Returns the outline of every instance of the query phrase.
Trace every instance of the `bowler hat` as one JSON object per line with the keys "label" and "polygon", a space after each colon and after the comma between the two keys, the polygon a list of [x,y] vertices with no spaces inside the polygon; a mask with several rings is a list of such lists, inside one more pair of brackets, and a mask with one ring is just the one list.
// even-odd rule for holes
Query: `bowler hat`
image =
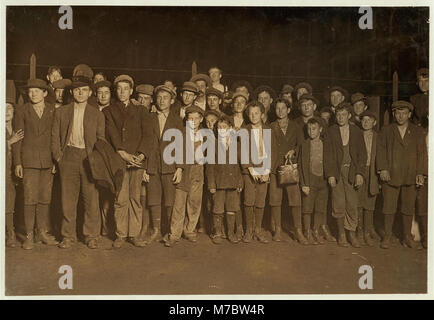
{"label": "bowler hat", "polygon": [[29,79],[24,87],[25,88],[39,88],[45,90],[49,89],[45,81],[41,79]]}
{"label": "bowler hat", "polygon": [[92,69],[86,64],[80,64],[76,66],[73,71],[73,76],[84,76],[90,78],[90,79],[93,78],[94,73]]}
{"label": "bowler hat", "polygon": [[6,103],[9,103],[15,105],[16,101],[16,88],[13,80],[6,80]]}
{"label": "bowler hat", "polygon": [[72,79],[71,87],[74,88],[89,86],[92,90],[92,84],[91,79],[85,76],[73,76]]}
{"label": "bowler hat", "polygon": [[188,81],[183,83],[183,88],[182,86],[181,92],[186,91],[192,92],[198,95],[199,91],[198,87],[195,82],[191,81]]}
{"label": "bowler hat", "polygon": [[128,75],[123,74],[118,76],[117,76],[114,81],[114,85],[116,86],[119,82],[126,82],[130,83],[132,89],[134,86],[134,82],[133,78]]}
{"label": "bowler hat", "polygon": [[154,95],[153,94],[154,87],[152,85],[148,84],[141,84],[136,87],[136,92],[138,93],[145,94],[150,96]]}
{"label": "bowler hat", "polygon": [[274,90],[274,89],[267,85],[262,85],[258,87],[257,87],[254,92],[254,96],[257,100],[258,99],[258,95],[262,92],[268,92],[272,99],[276,99],[276,94]]}
{"label": "bowler hat", "polygon": [[156,87],[155,86],[154,93],[155,94],[157,94],[160,90],[165,91],[171,94],[172,98],[175,98],[176,96],[176,95],[175,91],[168,86],[166,85],[160,85]]}
{"label": "bowler hat", "polygon": [[185,114],[188,115],[189,113],[193,113],[195,112],[199,113],[203,118],[205,111],[203,109],[193,104],[193,105],[190,106],[185,109]]}
{"label": "bowler hat", "polygon": [[59,79],[61,80],[54,81],[53,84],[53,88],[58,89],[64,89],[69,86],[71,85],[72,81],[69,79]]}
{"label": "bowler hat", "polygon": [[403,109],[407,108],[410,112],[412,112],[414,108],[413,104],[412,104],[409,102],[403,100],[399,100],[392,103],[392,111],[396,109]]}
{"label": "bowler hat", "polygon": [[207,87],[211,86],[211,80],[209,76],[205,74],[195,74],[190,80],[191,82],[195,82],[201,80],[206,82],[207,83]]}
{"label": "bowler hat", "polygon": [[211,87],[206,89],[206,96],[210,95],[214,95],[218,97],[219,99],[223,99],[223,92],[222,92],[219,90],[213,87]]}

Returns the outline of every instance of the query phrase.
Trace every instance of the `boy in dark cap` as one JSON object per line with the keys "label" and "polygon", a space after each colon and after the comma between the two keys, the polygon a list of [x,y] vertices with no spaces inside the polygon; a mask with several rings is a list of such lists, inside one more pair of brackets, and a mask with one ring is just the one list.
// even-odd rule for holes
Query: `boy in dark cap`
{"label": "boy in dark cap", "polygon": [[181,101],[182,105],[179,110],[179,115],[181,119],[185,119],[186,109],[191,106],[192,106],[194,102],[200,93],[196,83],[189,81],[186,82],[185,81],[181,90]]}
{"label": "boy in dark cap", "polygon": [[255,99],[262,103],[264,105],[265,111],[263,118],[263,122],[266,123],[270,123],[276,120],[276,116],[273,110],[271,110],[271,106],[274,100],[276,100],[276,94],[274,90],[270,87],[266,85],[262,85],[262,86],[257,87],[254,92],[254,95]]}
{"label": "boy in dark cap", "polygon": [[45,81],[38,79],[32,79],[27,82],[27,92],[30,102],[16,108],[15,112],[14,127],[16,131],[23,130],[25,134],[24,139],[18,142],[13,145],[13,154],[16,176],[23,179],[24,193],[24,221],[26,234],[26,238],[23,244],[23,248],[28,250],[34,247],[33,243],[34,237],[33,231],[36,220],[37,235],[37,239],[48,245],[54,245],[58,242],[48,233],[50,224],[49,211],[50,207],[53,177],[55,170],[51,154],[51,129],[53,122],[54,110],[54,106],[45,102],[48,93]]}
{"label": "boy in dark cap", "polygon": [[154,88],[152,85],[148,84],[141,84],[136,87],[137,97],[137,101],[143,106],[150,112],[155,112],[155,106],[152,105],[153,101],[153,92]]}
{"label": "boy in dark cap", "polygon": [[62,105],[66,103],[64,103],[65,92],[65,88],[69,87],[71,84],[71,80],[67,79],[61,79],[56,81],[52,84],[56,98],[55,107],[56,109]]}
{"label": "boy in dark cap", "polygon": [[237,93],[241,93],[247,97],[247,103],[250,99],[250,95],[253,94],[253,89],[251,85],[248,81],[243,80],[239,80],[235,82],[234,82],[231,87],[231,91],[235,94]]}
{"label": "boy in dark cap", "polygon": [[96,93],[98,109],[102,111],[106,108],[111,104],[111,92],[110,87],[111,89],[111,84],[110,82],[106,80],[101,80],[103,81],[98,81],[94,86]]}
{"label": "boy in dark cap", "polygon": [[330,120],[333,114],[333,111],[328,107],[322,107],[319,112],[320,117],[324,120],[327,126],[331,125],[330,122]]}
{"label": "boy in dark cap", "polygon": [[206,92],[207,110],[216,110],[220,112],[220,107],[222,103],[223,99],[223,93],[219,91],[219,90],[212,87],[211,88],[207,88]]}
{"label": "boy in dark cap", "polygon": [[426,68],[422,68],[417,71],[417,83],[418,87],[421,92],[410,97],[410,101],[413,105],[415,109],[414,110],[412,119],[415,124],[423,127],[424,128],[428,128],[428,122],[429,106],[428,102],[429,94],[429,70]]}
{"label": "boy in dark cap", "polygon": [[336,122],[335,116],[336,112],[336,108],[348,98],[348,92],[343,88],[339,86],[333,86],[327,90],[327,98],[329,101],[330,105],[330,109],[331,109],[333,113],[329,121],[330,125],[335,124]]}
{"label": "boy in dark cap", "polygon": [[209,76],[205,74],[195,74],[190,80],[190,82],[194,82],[197,86],[199,92],[194,102],[194,104],[198,106],[204,110],[206,109],[206,101],[205,97],[206,89],[210,87],[211,85],[211,80]]}
{"label": "boy in dark cap", "polygon": [[364,144],[363,136],[361,130],[356,126],[349,123],[351,115],[351,104],[347,103],[342,103],[336,110],[336,124],[332,126],[328,129],[327,135],[330,140],[331,146],[326,152],[325,170],[329,185],[332,187],[332,197],[333,217],[335,217],[337,222],[339,236],[338,241],[339,245],[345,247],[349,245],[346,238],[345,230],[349,230],[349,235],[350,241],[353,247],[360,247],[355,231],[358,223],[358,197],[357,190],[363,185],[364,181],[365,169],[367,156],[365,148],[361,148]]}
{"label": "boy in dark cap", "polygon": [[392,228],[399,200],[403,223],[403,244],[408,247],[412,248],[421,249],[420,243],[414,241],[411,232],[412,220],[415,213],[416,191],[417,186],[424,186],[424,172],[426,167],[424,163],[426,152],[425,137],[421,128],[413,124],[409,120],[414,109],[413,105],[407,101],[397,100],[392,105],[392,110],[395,122],[383,128],[378,138],[376,165],[382,182],[383,208],[385,231],[385,235],[380,247],[386,249],[390,247],[390,242],[392,234]]}
{"label": "boy in dark cap", "polygon": [[363,131],[364,144],[366,148],[367,158],[365,172],[366,179],[359,191],[358,220],[357,237],[361,245],[367,244],[369,246],[373,246],[373,239],[379,240],[379,237],[376,232],[374,226],[374,214],[376,199],[379,192],[379,186],[378,175],[376,171],[376,167],[377,141],[378,137],[377,132],[373,129],[376,125],[376,116],[373,112],[366,110],[359,115],[361,123],[360,125]]}
{"label": "boy in dark cap", "polygon": [[16,98],[16,89],[13,80],[6,80],[6,111],[5,115],[6,125],[6,169],[5,174],[6,178],[5,187],[6,194],[5,213],[6,237],[6,247],[16,247],[17,245],[14,224],[15,198],[16,194],[16,182],[13,174],[12,161],[12,154],[11,149],[12,145],[23,139],[24,135],[23,129],[15,132],[12,130],[12,122],[14,115],[14,110]]}
{"label": "boy in dark cap", "polygon": [[59,80],[63,79],[62,73],[60,67],[56,66],[50,66],[48,69],[47,73],[46,78],[48,82],[47,89],[48,94],[46,98],[45,99],[46,102],[53,105],[56,103],[56,99],[54,83]]}
{"label": "boy in dark cap", "polygon": [[358,92],[351,95],[351,102],[353,109],[353,117],[352,122],[360,127],[361,127],[361,114],[368,109],[368,106],[366,102],[366,97],[361,93]]}

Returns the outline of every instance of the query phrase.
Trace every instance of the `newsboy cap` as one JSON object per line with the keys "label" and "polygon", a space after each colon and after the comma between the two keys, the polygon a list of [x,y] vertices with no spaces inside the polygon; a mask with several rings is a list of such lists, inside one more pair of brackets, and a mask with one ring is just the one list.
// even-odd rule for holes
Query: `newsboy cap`
{"label": "newsboy cap", "polygon": [[16,88],[13,80],[6,80],[6,103],[9,103],[15,105],[16,103]]}
{"label": "newsboy cap", "polygon": [[417,70],[417,78],[421,77],[425,78],[429,76],[429,69],[427,68],[421,68]]}
{"label": "newsboy cap", "polygon": [[181,92],[186,91],[192,92],[196,94],[200,93],[198,87],[195,82],[191,81],[186,81],[188,82],[184,82],[182,87]]}
{"label": "newsboy cap", "polygon": [[206,94],[205,94],[206,96],[210,95],[214,95],[218,97],[219,99],[223,99],[223,92],[222,92],[219,90],[213,87],[210,87],[206,89]]}
{"label": "newsboy cap", "polygon": [[284,95],[282,94],[292,93],[294,91],[294,87],[288,84],[287,84],[283,85],[283,86],[281,90],[281,94]]}
{"label": "newsboy cap", "polygon": [[174,90],[168,86],[166,85],[158,85],[154,90],[154,94],[158,94],[159,91],[164,91],[169,93],[170,95],[171,93],[172,98],[175,98],[176,96],[176,94]]}
{"label": "newsboy cap", "polygon": [[276,99],[276,91],[275,93],[274,89],[267,85],[261,85],[256,88],[254,92],[254,96],[257,100],[258,99],[258,95],[262,92],[268,92],[272,99]]}
{"label": "newsboy cap", "polygon": [[93,88],[91,79],[85,76],[74,76],[72,79],[71,87],[74,88],[83,87],[87,86],[91,88],[91,89]]}
{"label": "newsboy cap", "polygon": [[348,91],[340,86],[333,86],[327,90],[328,96],[329,97],[332,92],[337,91],[341,93],[345,98],[346,99],[350,98],[349,97],[349,95]]}
{"label": "newsboy cap", "polygon": [[185,114],[186,116],[191,113],[197,112],[198,113],[203,117],[205,112],[203,109],[193,104],[193,105],[190,106],[185,109]]}
{"label": "newsboy cap", "polygon": [[106,87],[110,88],[111,86],[111,82],[107,80],[101,80],[94,84],[94,86],[95,90],[96,90],[102,87]]}
{"label": "newsboy cap", "polygon": [[129,82],[132,89],[134,86],[134,81],[132,77],[128,75],[123,74],[118,76],[117,76],[114,81],[114,85],[117,86],[118,83],[121,82]]}
{"label": "newsboy cap", "polygon": [[392,103],[392,111],[396,109],[403,109],[407,108],[410,112],[412,112],[414,108],[413,104],[412,104],[409,102],[402,100],[398,100]]}
{"label": "newsboy cap", "polygon": [[236,98],[241,96],[242,97],[247,101],[245,102],[248,102],[248,98],[246,94],[242,92],[235,92],[232,96],[232,101],[235,101]]}
{"label": "newsboy cap", "polygon": [[72,81],[69,79],[59,79],[61,80],[54,81],[53,84],[53,88],[58,89],[64,89],[69,86],[71,85]]}
{"label": "newsboy cap", "polygon": [[303,88],[307,89],[308,93],[311,94],[312,94],[313,89],[311,85],[309,83],[305,82],[301,82],[297,84],[294,88],[294,92],[297,93],[298,89]]}
{"label": "newsboy cap", "polygon": [[358,92],[351,95],[351,104],[354,104],[359,101],[366,101],[366,98],[362,93]]}
{"label": "newsboy cap", "polygon": [[141,84],[136,87],[136,92],[138,93],[145,94],[151,96],[153,95],[154,87],[152,85],[148,84]]}
{"label": "newsboy cap", "polygon": [[359,118],[362,119],[363,119],[363,117],[367,116],[375,119],[376,121],[377,119],[377,115],[373,112],[370,110],[366,110],[359,115]]}
{"label": "newsboy cap", "polygon": [[304,94],[300,97],[299,102],[300,103],[304,100],[310,100],[316,104],[318,108],[319,104],[319,100],[312,95],[310,94]]}
{"label": "newsboy cap", "polygon": [[195,82],[201,80],[206,82],[208,87],[211,86],[211,80],[209,76],[205,74],[199,74],[201,73],[194,75],[190,80],[191,82]]}
{"label": "newsboy cap", "polygon": [[73,71],[73,76],[84,76],[90,78],[90,79],[93,78],[94,73],[92,69],[86,64],[80,64],[76,66]]}
{"label": "newsboy cap", "polygon": [[24,87],[25,88],[37,88],[45,90],[49,89],[45,81],[41,79],[29,79]]}
{"label": "newsboy cap", "polygon": [[220,117],[222,113],[217,110],[212,110],[210,109],[206,111],[204,115],[205,119],[208,115],[213,115],[217,117],[218,118]]}

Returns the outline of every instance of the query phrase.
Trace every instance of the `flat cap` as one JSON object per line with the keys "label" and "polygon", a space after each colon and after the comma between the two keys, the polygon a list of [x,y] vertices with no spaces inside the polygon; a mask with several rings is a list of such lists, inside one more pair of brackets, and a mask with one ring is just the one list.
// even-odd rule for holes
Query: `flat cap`
{"label": "flat cap", "polygon": [[304,94],[300,97],[299,102],[300,103],[304,100],[310,100],[314,102],[318,107],[319,105],[319,100],[312,95],[310,94]]}
{"label": "flat cap", "polygon": [[53,83],[53,88],[58,89],[64,89],[69,86],[71,85],[72,81],[69,79],[61,79],[54,82]]}
{"label": "flat cap", "polygon": [[359,118],[362,119],[363,119],[363,117],[367,116],[375,119],[376,121],[377,119],[377,115],[373,112],[370,110],[366,110],[359,115]]}
{"label": "flat cap", "polygon": [[174,90],[168,86],[166,85],[160,85],[156,87],[155,86],[154,93],[155,94],[156,94],[160,91],[165,91],[171,94],[172,98],[175,98],[176,96],[176,94]]}
{"label": "flat cap", "polygon": [[204,115],[205,119],[208,115],[213,115],[217,117],[217,118],[221,117],[222,113],[222,112],[217,111],[219,110],[207,110]]}
{"label": "flat cap", "polygon": [[351,95],[351,104],[354,104],[359,101],[366,101],[366,97],[362,93],[358,92]]}
{"label": "flat cap", "polygon": [[261,85],[256,88],[254,92],[254,96],[257,100],[259,94],[264,91],[269,93],[272,99],[276,99],[276,91],[275,93],[274,89],[267,85]]}
{"label": "flat cap", "polygon": [[402,100],[398,100],[392,103],[392,111],[396,109],[403,109],[407,108],[410,112],[413,111],[414,107],[412,103]]}
{"label": "flat cap", "polygon": [[287,84],[283,85],[283,86],[281,90],[281,94],[282,94],[292,93],[294,91],[294,87],[288,84]]}
{"label": "flat cap", "polygon": [[38,88],[46,90],[48,89],[48,87],[45,81],[41,79],[29,79],[24,87],[25,88]]}
{"label": "flat cap", "polygon": [[97,89],[102,87],[106,87],[110,88],[111,86],[111,82],[107,80],[101,80],[94,84],[95,90],[97,90]]}
{"label": "flat cap", "polygon": [[89,78],[93,78],[94,73],[92,69],[86,64],[80,64],[76,66],[73,71],[73,76],[84,76]]}
{"label": "flat cap", "polygon": [[206,89],[206,96],[210,95],[214,95],[218,97],[219,99],[223,99],[223,92],[222,92],[219,90],[213,87],[210,87]]}
{"label": "flat cap", "polygon": [[301,82],[297,84],[294,88],[295,93],[299,90],[297,89],[303,88],[307,89],[308,93],[312,94],[313,89],[311,85],[309,83],[305,82]]}
{"label": "flat cap", "polygon": [[345,98],[346,100],[349,96],[349,95],[348,91],[340,86],[333,86],[327,90],[328,94],[329,97],[331,93],[335,91],[339,91]]}
{"label": "flat cap", "polygon": [[74,88],[89,86],[91,89],[93,86],[91,79],[85,76],[74,76],[72,79],[71,87]]}
{"label": "flat cap", "polygon": [[123,74],[118,76],[117,76],[114,81],[114,85],[116,86],[119,82],[129,82],[132,88],[134,87],[134,81],[131,76]]}
{"label": "flat cap", "polygon": [[15,84],[13,80],[6,80],[6,103],[9,103],[15,105],[16,103],[16,89]]}
{"label": "flat cap", "polygon": [[199,92],[199,89],[195,82],[191,81],[186,81],[188,82],[184,82],[182,87],[181,92],[186,91],[192,92],[196,94],[200,93]]}
{"label": "flat cap", "polygon": [[243,97],[246,101],[247,103],[248,99],[247,95],[242,92],[235,92],[232,96],[232,101],[236,101],[234,100],[238,97]]}
{"label": "flat cap", "polygon": [[417,70],[417,78],[421,77],[425,78],[429,76],[429,69],[427,68],[421,68]]}
{"label": "flat cap", "polygon": [[136,92],[138,93],[145,94],[151,96],[153,95],[154,87],[152,85],[148,84],[141,84],[136,87]]}
{"label": "flat cap", "polygon": [[205,112],[203,109],[193,104],[193,105],[190,106],[185,109],[185,114],[187,115],[191,113],[197,112],[198,113],[203,117]]}
{"label": "flat cap", "polygon": [[194,75],[190,80],[191,82],[195,82],[201,80],[206,82],[208,87],[211,86],[211,80],[209,76],[205,74],[199,74],[201,73]]}

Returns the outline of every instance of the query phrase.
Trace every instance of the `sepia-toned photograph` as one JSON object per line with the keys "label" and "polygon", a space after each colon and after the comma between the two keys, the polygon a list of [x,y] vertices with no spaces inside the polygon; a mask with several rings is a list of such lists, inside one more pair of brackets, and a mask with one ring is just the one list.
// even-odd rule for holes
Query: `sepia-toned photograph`
{"label": "sepia-toned photograph", "polygon": [[98,6],[2,4],[6,19],[2,21],[5,32],[2,82],[5,102],[4,175],[4,249],[4,297],[75,296],[171,296],[176,299],[189,295],[218,297],[285,295],[361,295],[428,294],[428,232],[429,4],[422,6],[367,7],[351,6],[298,7],[225,6],[221,3],[193,6],[104,5]]}

